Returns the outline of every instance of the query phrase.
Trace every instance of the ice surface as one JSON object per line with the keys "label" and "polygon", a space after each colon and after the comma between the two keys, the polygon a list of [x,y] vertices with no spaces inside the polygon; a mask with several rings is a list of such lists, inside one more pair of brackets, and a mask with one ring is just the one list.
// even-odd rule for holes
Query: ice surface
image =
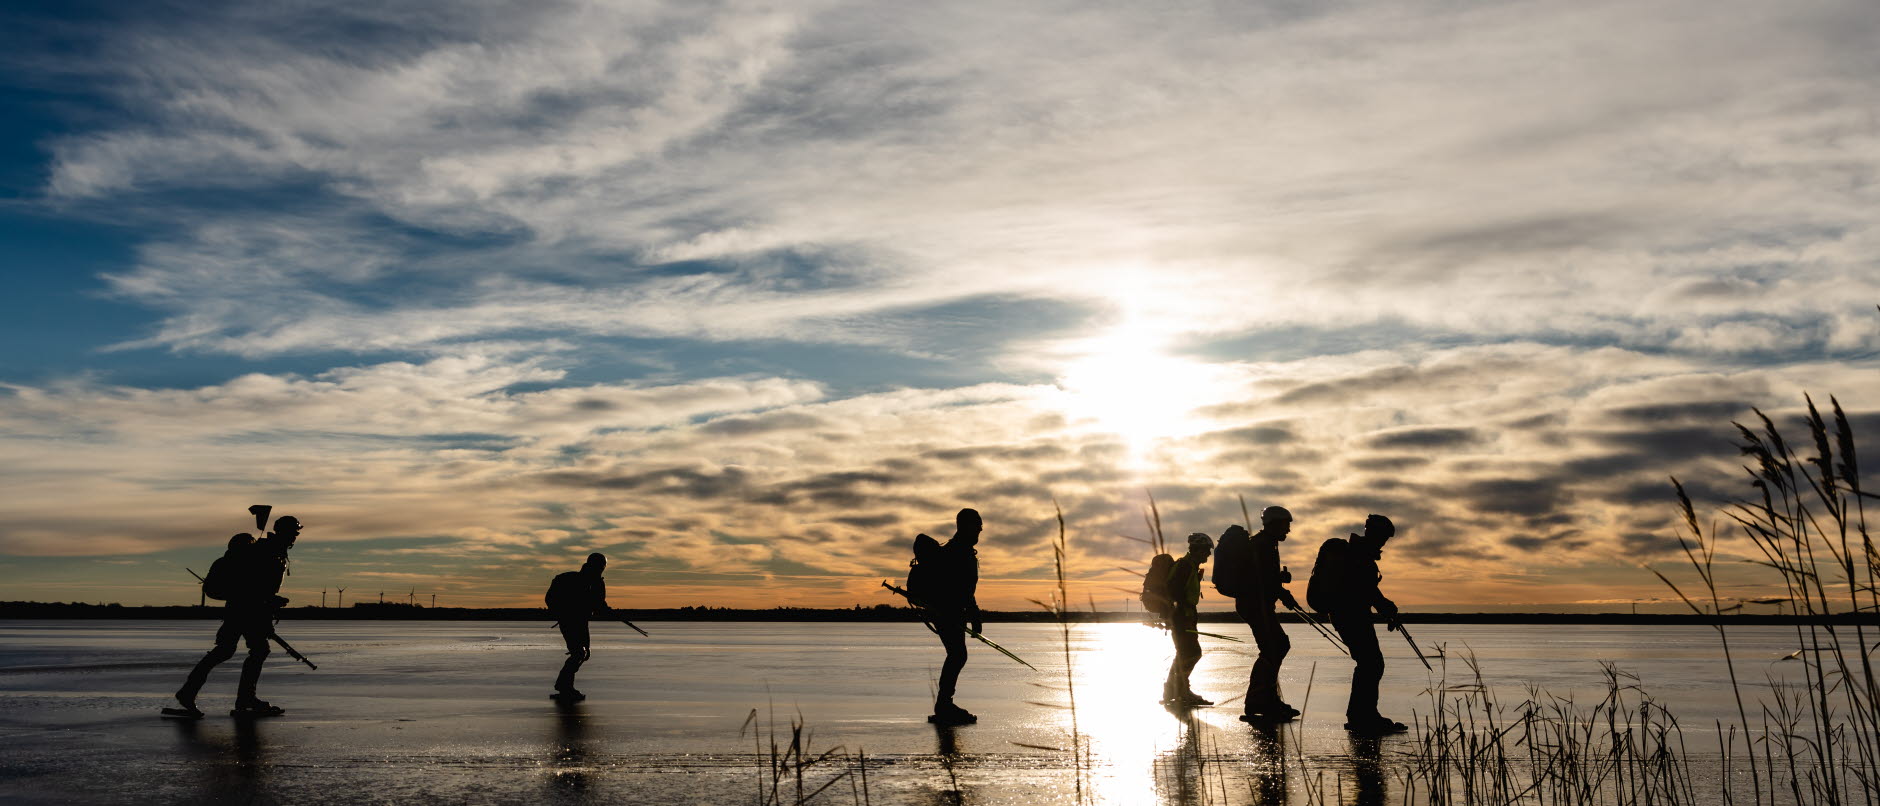
{"label": "ice surface", "polygon": [[[284,621],[280,632],[321,666],[312,672],[277,650],[269,660],[260,695],[288,709],[283,718],[246,722],[227,717],[241,654],[215,671],[199,703],[211,716],[198,724],[161,719],[158,712],[215,632],[209,621],[0,621],[0,800],[76,802],[489,803],[744,803],[756,801],[772,730],[785,745],[793,717],[808,725],[810,751],[865,752],[872,803],[981,803],[1072,803],[1077,797],[1078,766],[1067,751],[1072,721],[1060,636],[1052,624],[990,624],[986,633],[1041,669],[1034,673],[976,644],[958,695],[980,723],[944,731],[925,722],[942,650],[918,624],[648,622],[646,639],[617,624],[595,622],[595,653],[577,680],[588,701],[563,708],[546,698],[563,656],[558,634],[544,623]],[[1194,688],[1222,703],[1184,718],[1156,704],[1171,649],[1165,633],[1137,624],[1073,626],[1077,729],[1091,746],[1084,795],[1106,804],[1269,802],[1300,790],[1299,757],[1351,792],[1389,796],[1390,775],[1352,778],[1367,767],[1340,726],[1350,662],[1303,625],[1288,625],[1295,646],[1281,677],[1288,699],[1308,707],[1298,729],[1265,735],[1236,720],[1253,647],[1208,638]],[[1426,648],[1470,649],[1504,699],[1519,700],[1529,684],[1594,700],[1605,691],[1599,660],[1614,660],[1679,713],[1694,748],[1715,747],[1706,726],[1735,715],[1714,635],[1706,628],[1420,625],[1416,635]],[[1402,720],[1428,708],[1429,676],[1395,635],[1381,634],[1387,656],[1383,711]],[[1795,644],[1792,629],[1763,628],[1732,633],[1741,675],[1753,680],[1800,665],[1774,662]],[[812,791],[843,768],[833,759],[810,769],[805,782]],[[846,779],[813,802],[861,802]],[[1290,780],[1280,780],[1276,753],[1291,760]],[[1245,627],[1215,625],[1219,632],[1243,636]],[[1387,762],[1398,737],[1377,748]],[[1452,657],[1452,680],[1469,673]],[[745,727],[755,708],[761,731]]]}

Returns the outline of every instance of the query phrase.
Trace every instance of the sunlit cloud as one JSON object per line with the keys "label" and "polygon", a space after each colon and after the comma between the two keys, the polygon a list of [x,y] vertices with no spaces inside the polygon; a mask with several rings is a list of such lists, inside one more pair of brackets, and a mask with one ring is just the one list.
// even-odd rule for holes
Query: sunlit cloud
{"label": "sunlit cloud", "polygon": [[[1879,14],[1868,3],[1343,3],[1174,10],[1125,4],[743,4],[326,5],[123,14],[54,50],[6,56],[19,73],[105,109],[44,133],[32,213],[134,235],[98,277],[49,264],[27,270],[149,315],[135,332],[99,336],[83,366],[31,375],[0,370],[0,554],[25,559],[161,556],[216,544],[262,498],[310,523],[298,581],[429,573],[467,602],[531,602],[543,575],[604,549],[650,603],[845,604],[873,601],[873,580],[903,573],[913,533],[941,533],[961,505],[987,513],[987,599],[1017,608],[1047,571],[1054,500],[1070,518],[1079,583],[1101,594],[1134,583],[1116,567],[1143,561],[1141,508],[1154,493],[1173,533],[1222,530],[1249,504],[1285,503],[1301,518],[1299,549],[1385,511],[1405,527],[1391,572],[1411,602],[1606,601],[1590,578],[1618,579],[1675,545],[1664,477],[1675,473],[1712,502],[1734,491],[1730,422],[1758,406],[1792,414],[1803,390],[1838,394],[1863,419],[1880,404],[1876,195]],[[38,595],[75,597],[55,573]]]}

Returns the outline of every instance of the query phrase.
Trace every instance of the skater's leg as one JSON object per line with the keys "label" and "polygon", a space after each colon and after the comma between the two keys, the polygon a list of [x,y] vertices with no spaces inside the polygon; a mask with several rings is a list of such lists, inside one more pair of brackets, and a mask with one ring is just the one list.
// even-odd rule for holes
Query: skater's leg
{"label": "skater's leg", "polygon": [[967,661],[968,655],[965,633],[965,625],[961,623],[936,623],[935,626],[946,653],[939,678],[935,706],[937,714],[943,707],[952,705],[957,685],[958,678]]}
{"label": "skater's leg", "polygon": [[590,657],[590,634],[588,622],[584,619],[565,618],[560,621],[560,629],[567,649],[568,655],[557,678],[555,689],[559,692],[574,691],[574,676],[583,663]]}
{"label": "skater's leg", "polygon": [[1253,714],[1257,709],[1281,705],[1278,691],[1278,672],[1284,659],[1290,650],[1290,641],[1270,605],[1261,606],[1248,599],[1244,605],[1237,600],[1236,609],[1249,625],[1258,649],[1258,656],[1252,667],[1245,701],[1248,712]]}
{"label": "skater's leg", "polygon": [[256,690],[263,665],[271,650],[269,637],[272,633],[271,613],[263,608],[244,616],[241,633],[249,652],[244,660],[237,692],[237,705],[257,701]]}
{"label": "skater's leg", "polygon": [[1361,725],[1377,721],[1381,718],[1377,707],[1379,683],[1384,669],[1384,661],[1374,627],[1367,612],[1359,615],[1334,618],[1334,627],[1350,652],[1355,664],[1346,713],[1348,722]]}
{"label": "skater's leg", "polygon": [[239,624],[225,614],[224,621],[217,631],[213,648],[206,653],[188,674],[184,684],[175,694],[177,700],[186,708],[194,708],[194,702],[212,669],[234,655],[241,634]]}
{"label": "skater's leg", "polygon": [[1171,622],[1171,631],[1175,652],[1169,679],[1165,685],[1165,698],[1185,698],[1193,694],[1190,685],[1190,675],[1203,654],[1195,628],[1198,622],[1194,617],[1179,613]]}

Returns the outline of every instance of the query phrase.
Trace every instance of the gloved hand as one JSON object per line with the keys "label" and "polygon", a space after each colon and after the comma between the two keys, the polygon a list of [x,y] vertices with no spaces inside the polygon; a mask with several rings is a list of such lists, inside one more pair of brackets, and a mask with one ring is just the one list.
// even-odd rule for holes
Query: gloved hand
{"label": "gloved hand", "polygon": [[1301,609],[1295,597],[1287,590],[1282,587],[1279,591],[1279,600],[1289,609]]}

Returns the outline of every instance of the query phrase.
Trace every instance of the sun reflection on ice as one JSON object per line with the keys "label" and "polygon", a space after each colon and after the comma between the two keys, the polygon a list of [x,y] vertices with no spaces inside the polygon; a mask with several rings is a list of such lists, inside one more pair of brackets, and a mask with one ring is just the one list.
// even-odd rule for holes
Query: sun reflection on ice
{"label": "sun reflection on ice", "polygon": [[[1173,651],[1166,631],[1144,625],[1109,625],[1073,627],[1076,697],[1078,724],[1088,743],[1092,762],[1091,781],[1097,803],[1140,804],[1158,801],[1154,758],[1182,742],[1183,724],[1157,702]],[[1068,730],[1069,715],[1063,718]]]}

